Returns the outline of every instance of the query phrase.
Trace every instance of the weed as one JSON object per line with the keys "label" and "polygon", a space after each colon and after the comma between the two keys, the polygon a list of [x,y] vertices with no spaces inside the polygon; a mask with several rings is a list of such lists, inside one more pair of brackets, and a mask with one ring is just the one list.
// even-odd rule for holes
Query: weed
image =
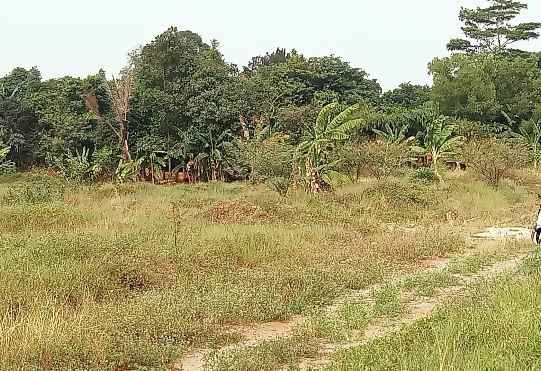
{"label": "weed", "polygon": [[340,319],[344,321],[348,329],[355,330],[361,330],[365,328],[369,323],[371,316],[369,309],[364,304],[358,303],[348,303],[340,308],[339,315]]}
{"label": "weed", "polygon": [[433,296],[436,292],[437,289],[451,286],[458,284],[458,280],[446,270],[442,271],[438,271],[422,273],[417,274],[402,281],[402,287],[408,290],[415,290],[416,294],[422,296]]}
{"label": "weed", "polygon": [[246,347],[229,351],[224,353],[215,352],[208,356],[206,364],[209,370],[222,371],[274,370],[281,366],[294,364],[300,357],[314,356],[317,351],[317,347],[314,343],[302,338],[289,338],[266,341],[253,347]]}
{"label": "weed", "polygon": [[400,297],[400,291],[398,287],[390,285],[386,285],[378,289],[374,290],[373,294],[374,302],[374,312],[376,315],[389,316],[397,316],[402,312],[403,308]]}
{"label": "weed", "polygon": [[[440,201],[447,197],[454,208],[466,214],[480,209],[495,220],[524,214],[522,200],[505,195],[505,185],[496,190],[482,185],[468,186],[462,178],[455,180],[446,190],[418,185],[410,186],[394,179],[387,188],[372,180],[342,188],[331,194],[314,196],[293,192],[284,197],[260,187],[240,183],[183,185],[168,187],[139,184],[84,186],[66,189],[53,178],[24,174],[6,178],[0,185],[0,198],[11,193],[0,206],[0,369],[112,369],[119,367],[138,369],[163,369],[192,347],[225,344],[238,340],[224,332],[228,325],[287,319],[294,315],[312,315],[349,290],[367,288],[400,271],[409,270],[423,259],[452,254],[464,250],[465,243],[458,233],[449,233],[445,220],[436,218],[450,207]],[[316,336],[345,339],[354,330],[362,329],[372,315],[395,315],[401,308],[398,288],[388,288],[375,293],[376,310],[357,304],[346,305],[333,316],[313,318],[313,327],[307,334],[282,344],[269,344],[237,354],[247,358],[228,361],[230,367],[277,367],[299,356]],[[395,182],[401,183],[398,190],[415,196],[392,198]],[[413,220],[418,224],[409,230],[401,227],[404,220]],[[444,284],[437,281],[416,283],[419,287]],[[38,184],[53,184],[50,191]],[[388,232],[389,224],[400,226]],[[172,203],[176,214],[171,216]]]}
{"label": "weed", "polygon": [[333,365],[326,370],[452,370],[483,370],[488,369],[529,370],[538,368],[541,337],[541,330],[538,324],[541,319],[541,286],[538,274],[534,274],[526,279],[502,279],[479,286],[467,298],[457,301],[438,312],[430,318],[421,320],[410,326],[404,328],[399,332],[374,340],[365,346],[357,347],[336,355]]}
{"label": "weed", "polygon": [[498,256],[494,254],[489,253],[487,254],[477,254],[464,257],[456,258],[451,259],[448,268],[449,272],[455,274],[462,274],[466,275],[475,274],[479,272],[482,268],[498,260]]}

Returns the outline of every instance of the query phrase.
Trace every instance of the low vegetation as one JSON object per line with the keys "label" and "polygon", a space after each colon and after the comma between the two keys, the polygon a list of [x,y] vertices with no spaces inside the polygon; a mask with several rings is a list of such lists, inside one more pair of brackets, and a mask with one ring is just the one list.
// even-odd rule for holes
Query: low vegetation
{"label": "low vegetation", "polygon": [[[272,370],[334,355],[330,369],[539,369],[541,292],[538,254],[528,257],[519,272],[509,278],[496,269],[485,277],[485,270],[518,261],[532,249],[530,242],[475,241],[472,233],[491,226],[530,226],[539,204],[541,125],[541,54],[509,48],[513,43],[537,38],[541,22],[512,23],[526,5],[517,1],[489,0],[489,8],[461,9],[465,38],[450,40],[451,56],[434,59],[429,65],[433,87],[405,83],[387,93],[364,71],[335,56],[312,57],[283,49],[254,58],[242,70],[226,61],[215,40],[207,44],[198,34],[172,27],[129,55],[129,63],[117,77],[107,78],[105,71],[83,78],[42,79],[39,69],[17,68],[0,80],[0,370],[113,370],[178,369],[186,356],[213,370]],[[277,323],[287,327],[282,336],[251,338],[245,329]],[[426,318],[412,315],[413,303]],[[461,300],[449,300],[452,293],[460,292]]]}
{"label": "low vegetation", "polygon": [[[465,251],[467,243],[461,235],[450,231],[450,225],[470,217],[471,210],[483,209],[488,220],[506,220],[509,207],[522,208],[530,202],[528,196],[507,196],[512,190],[496,190],[472,180],[458,179],[443,190],[438,183],[418,190],[413,186],[382,188],[384,183],[378,180],[347,187],[331,195],[313,196],[295,192],[285,198],[263,187],[240,184],[206,184],[168,188],[142,184],[83,186],[66,191],[62,181],[42,175],[29,175],[6,177],[0,189],[1,263],[1,368],[113,368],[123,364],[133,367],[153,367],[172,363],[193,347],[226,344],[236,339],[225,331],[228,324],[283,320],[299,314],[309,315],[342,294],[368,287],[397,272],[412,270],[425,259],[448,256]],[[374,309],[349,303],[334,317],[317,316],[304,337],[340,339],[350,329],[362,329],[373,313],[392,316],[400,313],[401,304],[395,287],[385,287],[374,292]],[[433,288],[450,282],[443,272],[434,276],[419,276],[403,284],[427,296]],[[474,271],[472,263],[451,263],[450,271]],[[272,353],[282,345],[278,342],[260,346],[262,354]],[[451,209],[461,211],[450,220],[445,217]],[[382,202],[391,202],[395,207],[381,208]],[[403,230],[405,223],[414,223],[415,227]],[[290,361],[286,353],[279,363]]]}
{"label": "low vegetation", "polygon": [[395,334],[378,339],[365,346],[352,349],[337,355],[333,365],[328,370],[358,369],[377,370],[395,370],[460,369],[464,370],[495,369],[531,370],[538,367],[538,346],[541,335],[538,326],[532,325],[539,321],[539,312],[541,302],[538,271],[532,270],[532,261],[528,263],[530,274],[526,277],[507,277],[479,285],[468,297],[453,303],[438,312],[430,318],[421,321]]}

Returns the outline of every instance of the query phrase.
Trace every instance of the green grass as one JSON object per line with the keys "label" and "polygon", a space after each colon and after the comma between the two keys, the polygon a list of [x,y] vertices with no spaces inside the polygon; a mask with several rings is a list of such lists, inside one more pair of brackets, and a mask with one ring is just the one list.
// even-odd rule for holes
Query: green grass
{"label": "green grass", "polygon": [[294,330],[301,338],[328,340],[336,342],[347,340],[349,335],[347,324],[345,321],[334,314],[330,314],[318,312],[309,315],[300,326]]}
{"label": "green grass", "polygon": [[365,304],[359,303],[347,303],[341,307],[338,313],[339,317],[345,324],[348,329],[355,330],[362,330],[367,327],[369,323],[372,316],[369,309]]}
{"label": "green grass", "polygon": [[456,278],[447,270],[440,271],[431,271],[424,273],[420,273],[402,280],[401,286],[405,289],[414,291],[416,295],[429,297],[435,295],[439,289],[455,285],[460,283],[460,280]]}
{"label": "green grass", "polygon": [[373,292],[374,306],[373,310],[376,315],[383,316],[396,316],[400,314],[403,309],[403,305],[401,301],[400,295],[400,291],[399,287],[392,285],[386,285],[382,287],[377,289]]}
{"label": "green grass", "polygon": [[206,366],[213,370],[271,370],[288,365],[292,370],[300,358],[305,357],[309,358],[317,355],[319,341],[343,342],[348,340],[352,330],[364,330],[368,325],[372,316],[367,305],[359,303],[347,303],[339,308],[335,313],[328,313],[320,311],[311,314],[299,325],[295,328],[291,336],[273,340],[265,341],[255,346],[248,346],[225,351],[214,351],[207,357]]}
{"label": "green grass", "polygon": [[[346,187],[333,194],[314,196],[296,193],[283,198],[261,187],[244,184],[202,184],[191,186],[162,187],[145,184],[73,186],[41,174],[19,174],[0,181],[0,369],[114,369],[119,366],[138,368],[166,368],[193,347],[222,344],[234,341],[225,329],[231,325],[285,319],[298,314],[310,315],[348,291],[366,288],[394,274],[415,268],[423,259],[460,253],[467,245],[459,234],[449,234],[445,219],[433,219],[447,211],[448,191],[433,187],[426,199],[419,185],[401,187],[400,208],[392,205],[393,189],[371,181]],[[335,317],[315,320],[314,327],[324,337],[337,338],[336,334],[364,328],[374,309],[356,304],[345,305]],[[376,293],[377,313],[392,315],[397,313],[397,294],[391,290]],[[270,359],[264,364],[274,364],[269,355],[275,351],[280,362],[288,363],[295,351],[280,353],[281,345],[267,345],[258,357]],[[405,220],[418,223],[417,228],[391,238],[387,223],[397,223]],[[495,216],[501,211],[490,209]]]}
{"label": "green grass", "polygon": [[216,371],[239,371],[262,370],[275,370],[281,366],[289,366],[294,367],[298,359],[302,357],[309,357],[317,354],[317,344],[304,338],[292,337],[294,338],[281,339],[266,341],[252,347],[245,347],[224,352],[215,352],[210,354],[206,360],[206,367],[211,370]]}
{"label": "green grass", "polygon": [[449,272],[455,274],[470,275],[475,274],[482,270],[485,267],[499,260],[500,257],[496,254],[492,253],[486,253],[482,254],[476,254],[468,256],[453,259],[449,262],[448,269]]}
{"label": "green grass", "polygon": [[[541,277],[537,269],[527,277],[505,278],[481,285],[469,297],[447,307],[430,318],[405,328],[401,332],[378,339],[365,346],[359,347],[337,354],[331,370],[497,370],[531,370],[540,368],[541,340],[541,329],[539,325],[541,318]],[[531,265],[539,266],[539,260]]]}

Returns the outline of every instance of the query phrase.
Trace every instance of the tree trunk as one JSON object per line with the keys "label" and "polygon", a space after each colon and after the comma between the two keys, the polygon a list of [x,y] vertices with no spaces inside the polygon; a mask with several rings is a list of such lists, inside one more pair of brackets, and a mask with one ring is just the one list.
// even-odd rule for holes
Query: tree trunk
{"label": "tree trunk", "polygon": [[124,162],[131,162],[132,160],[129,149],[128,136],[127,124],[125,122],[121,122],[119,123],[120,131],[120,143],[122,150],[122,158]]}
{"label": "tree trunk", "polygon": [[296,191],[296,189],[297,191],[299,186],[301,175],[301,169],[297,162],[294,162],[292,166],[291,179],[292,185],[292,189]]}
{"label": "tree trunk", "polygon": [[432,168],[437,178],[440,183],[443,183],[443,178],[440,173],[437,164],[439,158],[436,156],[432,155]]}
{"label": "tree trunk", "polygon": [[308,187],[309,192],[313,193],[317,193],[321,192],[322,188],[321,180],[318,172],[316,168],[314,167],[310,158],[307,158],[305,164],[306,168],[306,172]]}
{"label": "tree trunk", "polygon": [[151,169],[150,167],[151,173],[152,183],[155,184],[154,167],[152,159],[150,161],[150,165]]}

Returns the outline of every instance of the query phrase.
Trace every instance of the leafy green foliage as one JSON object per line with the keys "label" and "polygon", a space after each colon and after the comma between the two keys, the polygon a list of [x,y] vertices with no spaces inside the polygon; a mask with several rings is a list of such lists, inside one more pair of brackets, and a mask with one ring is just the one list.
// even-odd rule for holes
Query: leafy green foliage
{"label": "leafy green foliage", "polygon": [[437,176],[432,168],[425,167],[421,167],[421,168],[415,170],[415,171],[412,176],[413,179],[419,182],[429,184],[438,181],[438,177]]}
{"label": "leafy green foliage", "polygon": [[529,118],[535,106],[541,99],[541,70],[538,66],[540,55],[531,53],[525,56],[511,56],[486,53],[480,54],[458,54],[445,58],[436,58],[429,64],[429,71],[433,75],[434,83],[432,90],[432,96],[443,114],[491,124],[495,121],[500,124],[508,123],[501,111],[507,112],[511,117]]}
{"label": "leafy green foliage", "polygon": [[538,38],[540,34],[536,31],[541,27],[541,23],[537,22],[524,22],[513,26],[510,22],[520,15],[521,11],[528,8],[527,4],[514,0],[489,0],[490,6],[483,8],[472,9],[462,8],[459,17],[464,24],[462,29],[467,39],[452,39],[447,46],[448,50],[452,51],[481,52],[487,51],[500,53],[504,51],[511,45],[519,41],[524,41]]}
{"label": "leafy green foliage", "polygon": [[115,171],[114,176],[114,181],[121,184],[126,182],[135,180],[139,172],[144,161],[144,157],[143,157],[127,162],[120,161]]}
{"label": "leafy green foliage", "polygon": [[61,175],[65,178],[72,181],[78,182],[93,181],[104,177],[112,171],[112,166],[111,162],[112,156],[112,152],[110,148],[106,147],[95,151],[91,154],[89,148],[83,147],[81,151],[77,150],[74,155],[70,150],[65,156],[58,158],[49,158],[48,162],[52,164],[59,173]]}
{"label": "leafy green foliage", "polygon": [[388,142],[397,144],[402,142],[406,140],[406,134],[409,128],[409,124],[399,124],[401,123],[394,124],[388,123],[390,122],[385,122],[382,129],[373,129],[373,132],[381,139]]}
{"label": "leafy green foliage", "polygon": [[0,146],[0,175],[9,175],[15,173],[16,169],[15,163],[6,159],[8,155],[10,150],[8,147],[2,148],[2,146]]}
{"label": "leafy green foliage", "polygon": [[319,113],[314,126],[309,134],[309,138],[299,144],[297,148],[296,155],[297,162],[304,160],[308,187],[313,192],[318,192],[321,187],[321,176],[335,167],[337,162],[328,162],[328,155],[333,149],[335,145],[348,139],[354,131],[366,124],[373,113],[370,107],[363,104],[356,104],[345,109],[338,103],[333,103],[324,107]]}
{"label": "leafy green foliage", "polygon": [[412,109],[421,107],[430,100],[431,88],[427,86],[417,85],[409,83],[401,83],[398,88],[385,92],[382,96],[383,106],[387,108],[397,108]]}
{"label": "leafy green foliage", "polygon": [[[124,160],[117,173],[119,179],[133,178],[138,167],[152,168],[154,174],[159,174],[171,159],[171,167],[181,168],[191,159],[195,160],[199,178],[203,180],[244,180],[252,172],[252,179],[256,179],[249,156],[251,144],[265,140],[275,134],[287,135],[287,144],[297,148],[296,164],[287,170],[270,171],[263,181],[282,194],[287,183],[298,184],[304,175],[307,188],[319,189],[349,182],[352,174],[359,176],[361,158],[354,145],[373,138],[397,144],[416,137],[425,154],[443,156],[454,147],[455,136],[489,137],[507,130],[505,112],[519,124],[512,129],[537,152],[534,107],[541,102],[541,72],[538,53],[487,53],[457,54],[447,58],[435,59],[430,66],[434,87],[404,83],[395,89],[382,94],[381,86],[365,72],[337,56],[309,57],[296,51],[281,48],[253,59],[244,70],[225,61],[217,41],[207,43],[196,33],[171,27],[131,53],[128,66],[121,75],[130,78],[108,81],[104,71],[84,78],[67,77],[42,80],[39,70],[18,68],[0,79],[0,142],[11,149],[0,166],[3,173],[43,166],[52,166],[69,179],[80,181],[106,180],[116,169],[119,156]],[[493,28],[502,21],[506,27],[514,27],[512,34],[502,29],[489,31],[515,40],[532,25],[508,26],[524,5],[507,0],[500,0],[490,10],[464,11],[465,22],[468,15],[483,19],[480,26]],[[436,124],[441,113],[461,125],[445,140],[445,129]],[[113,87],[124,80],[131,89],[119,107]],[[430,150],[425,141],[436,143],[436,136],[443,140]],[[141,161],[131,162],[131,153]],[[375,163],[370,159],[365,166],[370,167]],[[123,129],[117,126],[120,116]]]}
{"label": "leafy green foliage", "polygon": [[[541,156],[541,106],[540,104],[531,119],[522,121],[514,131],[512,131],[512,136],[516,138],[531,149],[534,168],[537,168],[538,162]],[[512,130],[516,123],[506,115]]]}
{"label": "leafy green foliage", "polygon": [[293,171],[294,147],[286,142],[287,137],[276,134],[265,140],[261,141],[254,141],[245,145],[246,161],[249,165],[250,169],[250,180],[253,182],[260,182],[266,184],[281,195],[285,195],[289,188]]}
{"label": "leafy green foliage", "polygon": [[438,179],[442,180],[441,176],[438,170],[438,164],[441,159],[453,155],[456,147],[462,143],[463,138],[455,135],[457,127],[449,118],[443,116],[439,116],[425,123],[425,130],[419,144],[413,148],[414,152],[430,157],[434,171]]}

